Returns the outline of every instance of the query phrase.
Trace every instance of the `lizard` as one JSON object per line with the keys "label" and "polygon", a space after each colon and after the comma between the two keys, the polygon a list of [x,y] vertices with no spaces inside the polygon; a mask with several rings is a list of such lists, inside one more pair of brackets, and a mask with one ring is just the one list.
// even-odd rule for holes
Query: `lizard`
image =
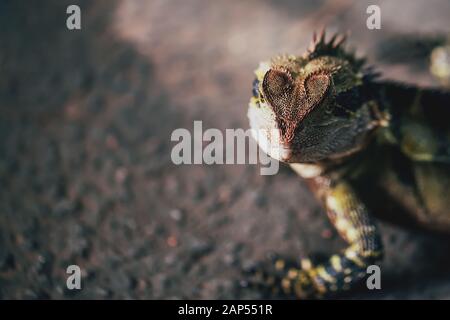
{"label": "lizard", "polygon": [[383,245],[377,222],[378,216],[402,219],[406,217],[413,220],[416,225],[438,232],[450,232],[450,200],[448,196],[450,185],[450,93],[441,89],[424,88],[380,79],[380,74],[366,64],[366,58],[358,58],[354,51],[346,49],[346,35],[336,33],[328,39],[323,29],[314,35],[310,46],[303,55],[280,55],[261,63],[256,71],[248,112],[249,123],[253,132],[263,132],[254,135],[260,148],[274,158],[287,164],[304,179],[322,205],[334,227],[347,244],[345,249],[318,263],[309,258],[302,258],[297,264],[278,257],[251,270],[250,283],[287,297],[308,298],[323,298],[338,295],[362,282],[367,275],[366,268],[383,260]]}

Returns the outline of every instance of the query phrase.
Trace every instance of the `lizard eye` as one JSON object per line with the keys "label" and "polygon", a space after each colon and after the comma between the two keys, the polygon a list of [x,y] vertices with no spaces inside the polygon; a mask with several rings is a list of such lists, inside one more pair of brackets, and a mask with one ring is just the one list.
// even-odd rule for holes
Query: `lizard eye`
{"label": "lizard eye", "polygon": [[252,85],[252,91],[253,97],[258,98],[259,96],[259,80],[256,78],[255,78]]}

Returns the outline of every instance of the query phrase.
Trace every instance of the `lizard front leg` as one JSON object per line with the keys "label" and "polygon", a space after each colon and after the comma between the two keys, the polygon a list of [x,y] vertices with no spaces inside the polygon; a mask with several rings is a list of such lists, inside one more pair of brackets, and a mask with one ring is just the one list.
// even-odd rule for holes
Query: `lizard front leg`
{"label": "lizard front leg", "polygon": [[[342,238],[348,243],[348,247],[341,253],[333,255],[326,263],[309,268],[300,270],[296,277],[287,277],[283,284],[285,289],[294,291],[299,298],[310,295],[319,297],[329,293],[349,289],[356,283],[366,276],[366,268],[382,257],[382,246],[377,227],[368,212],[366,207],[357,196],[348,183],[344,181],[334,183],[328,180],[325,184],[323,195],[326,209],[330,220]],[[303,262],[303,266],[308,264]]]}
{"label": "lizard front leg", "polygon": [[407,157],[416,162],[428,162],[435,163],[450,164],[450,128],[448,120],[450,116],[450,92],[446,91],[408,87],[395,84],[386,83],[377,85],[380,93],[380,105],[386,110],[386,119],[389,124],[379,131],[379,137],[390,143],[397,145]]}
{"label": "lizard front leg", "polygon": [[404,119],[400,130],[399,145],[404,154],[408,156],[411,160],[419,162],[430,162],[450,164],[450,130],[447,129],[447,132],[438,132],[428,125],[411,119]]}
{"label": "lizard front leg", "polygon": [[348,183],[343,181],[333,184],[329,180],[325,183],[320,182],[320,186],[328,216],[342,238],[348,243],[348,247],[340,253],[333,255],[324,264],[312,265],[309,259],[302,259],[300,267],[289,266],[284,260],[279,259],[275,260],[273,275],[268,275],[264,278],[269,286],[275,286],[272,291],[279,289],[288,296],[295,296],[299,298],[319,298],[348,289],[365,277],[367,267],[382,258],[382,245],[378,231],[365,206],[358,198]]}

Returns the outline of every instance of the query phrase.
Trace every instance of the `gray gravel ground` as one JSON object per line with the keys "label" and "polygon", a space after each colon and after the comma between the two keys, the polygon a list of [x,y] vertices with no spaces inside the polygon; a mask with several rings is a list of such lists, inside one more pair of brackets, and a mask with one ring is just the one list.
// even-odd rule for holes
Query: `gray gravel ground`
{"label": "gray gravel ground", "polygon": [[[146,1],[22,1],[2,0],[0,9],[0,299],[41,298],[151,299],[192,298],[260,298],[259,292],[239,287],[240,267],[255,263],[272,250],[293,257],[313,252],[332,253],[343,245],[303,182],[284,166],[276,176],[261,176],[257,165],[172,165],[170,134],[176,128],[192,128],[193,120],[202,120],[204,128],[247,128],[246,110],[254,69],[259,61],[281,52],[301,52],[308,44],[313,30],[325,24],[333,31],[352,31],[351,43],[391,78],[423,84],[433,84],[426,72],[399,65],[387,66],[374,60],[374,51],[379,41],[395,33],[449,31],[448,16],[450,5],[447,1],[379,1],[382,9],[382,30],[370,31],[365,28],[365,1],[168,1],[164,0]],[[450,238],[380,222],[387,254],[382,265],[382,291],[370,292],[360,289],[349,293],[347,298],[439,298],[450,299]],[[65,26],[66,6],[78,2],[82,9],[82,31],[68,31]],[[82,291],[65,290],[66,266],[77,263],[83,270]]]}

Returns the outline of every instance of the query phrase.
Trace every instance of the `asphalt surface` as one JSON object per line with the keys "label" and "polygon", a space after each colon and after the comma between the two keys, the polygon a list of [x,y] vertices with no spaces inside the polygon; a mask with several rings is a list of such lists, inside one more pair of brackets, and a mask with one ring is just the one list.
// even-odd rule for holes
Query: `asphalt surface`
{"label": "asphalt surface", "polygon": [[[307,47],[313,30],[327,24],[330,31],[351,31],[350,42],[388,77],[420,84],[434,84],[427,72],[400,65],[384,65],[373,58],[377,43],[390,35],[405,32],[449,31],[448,16],[450,5],[445,1],[381,1],[382,30],[369,31],[365,26],[367,4],[362,1],[181,1],[52,1],[32,2],[7,0],[0,3],[0,298],[5,299],[90,299],[261,298],[260,291],[239,287],[241,267],[251,265],[273,251],[293,258],[319,252],[327,255],[343,248],[343,244],[304,183],[284,166],[276,176],[261,176],[259,165],[174,165],[171,160],[171,132],[177,128],[192,129],[194,120],[203,120],[203,128],[248,128],[246,112],[254,70],[259,61],[281,52],[300,53]],[[373,293],[360,287],[344,296],[351,299],[450,298],[450,237],[404,228],[380,221],[386,252],[382,265],[382,290]],[[82,10],[82,30],[70,31],[66,28],[66,6],[77,2]],[[82,267],[82,290],[66,290],[66,268],[73,263]]]}

